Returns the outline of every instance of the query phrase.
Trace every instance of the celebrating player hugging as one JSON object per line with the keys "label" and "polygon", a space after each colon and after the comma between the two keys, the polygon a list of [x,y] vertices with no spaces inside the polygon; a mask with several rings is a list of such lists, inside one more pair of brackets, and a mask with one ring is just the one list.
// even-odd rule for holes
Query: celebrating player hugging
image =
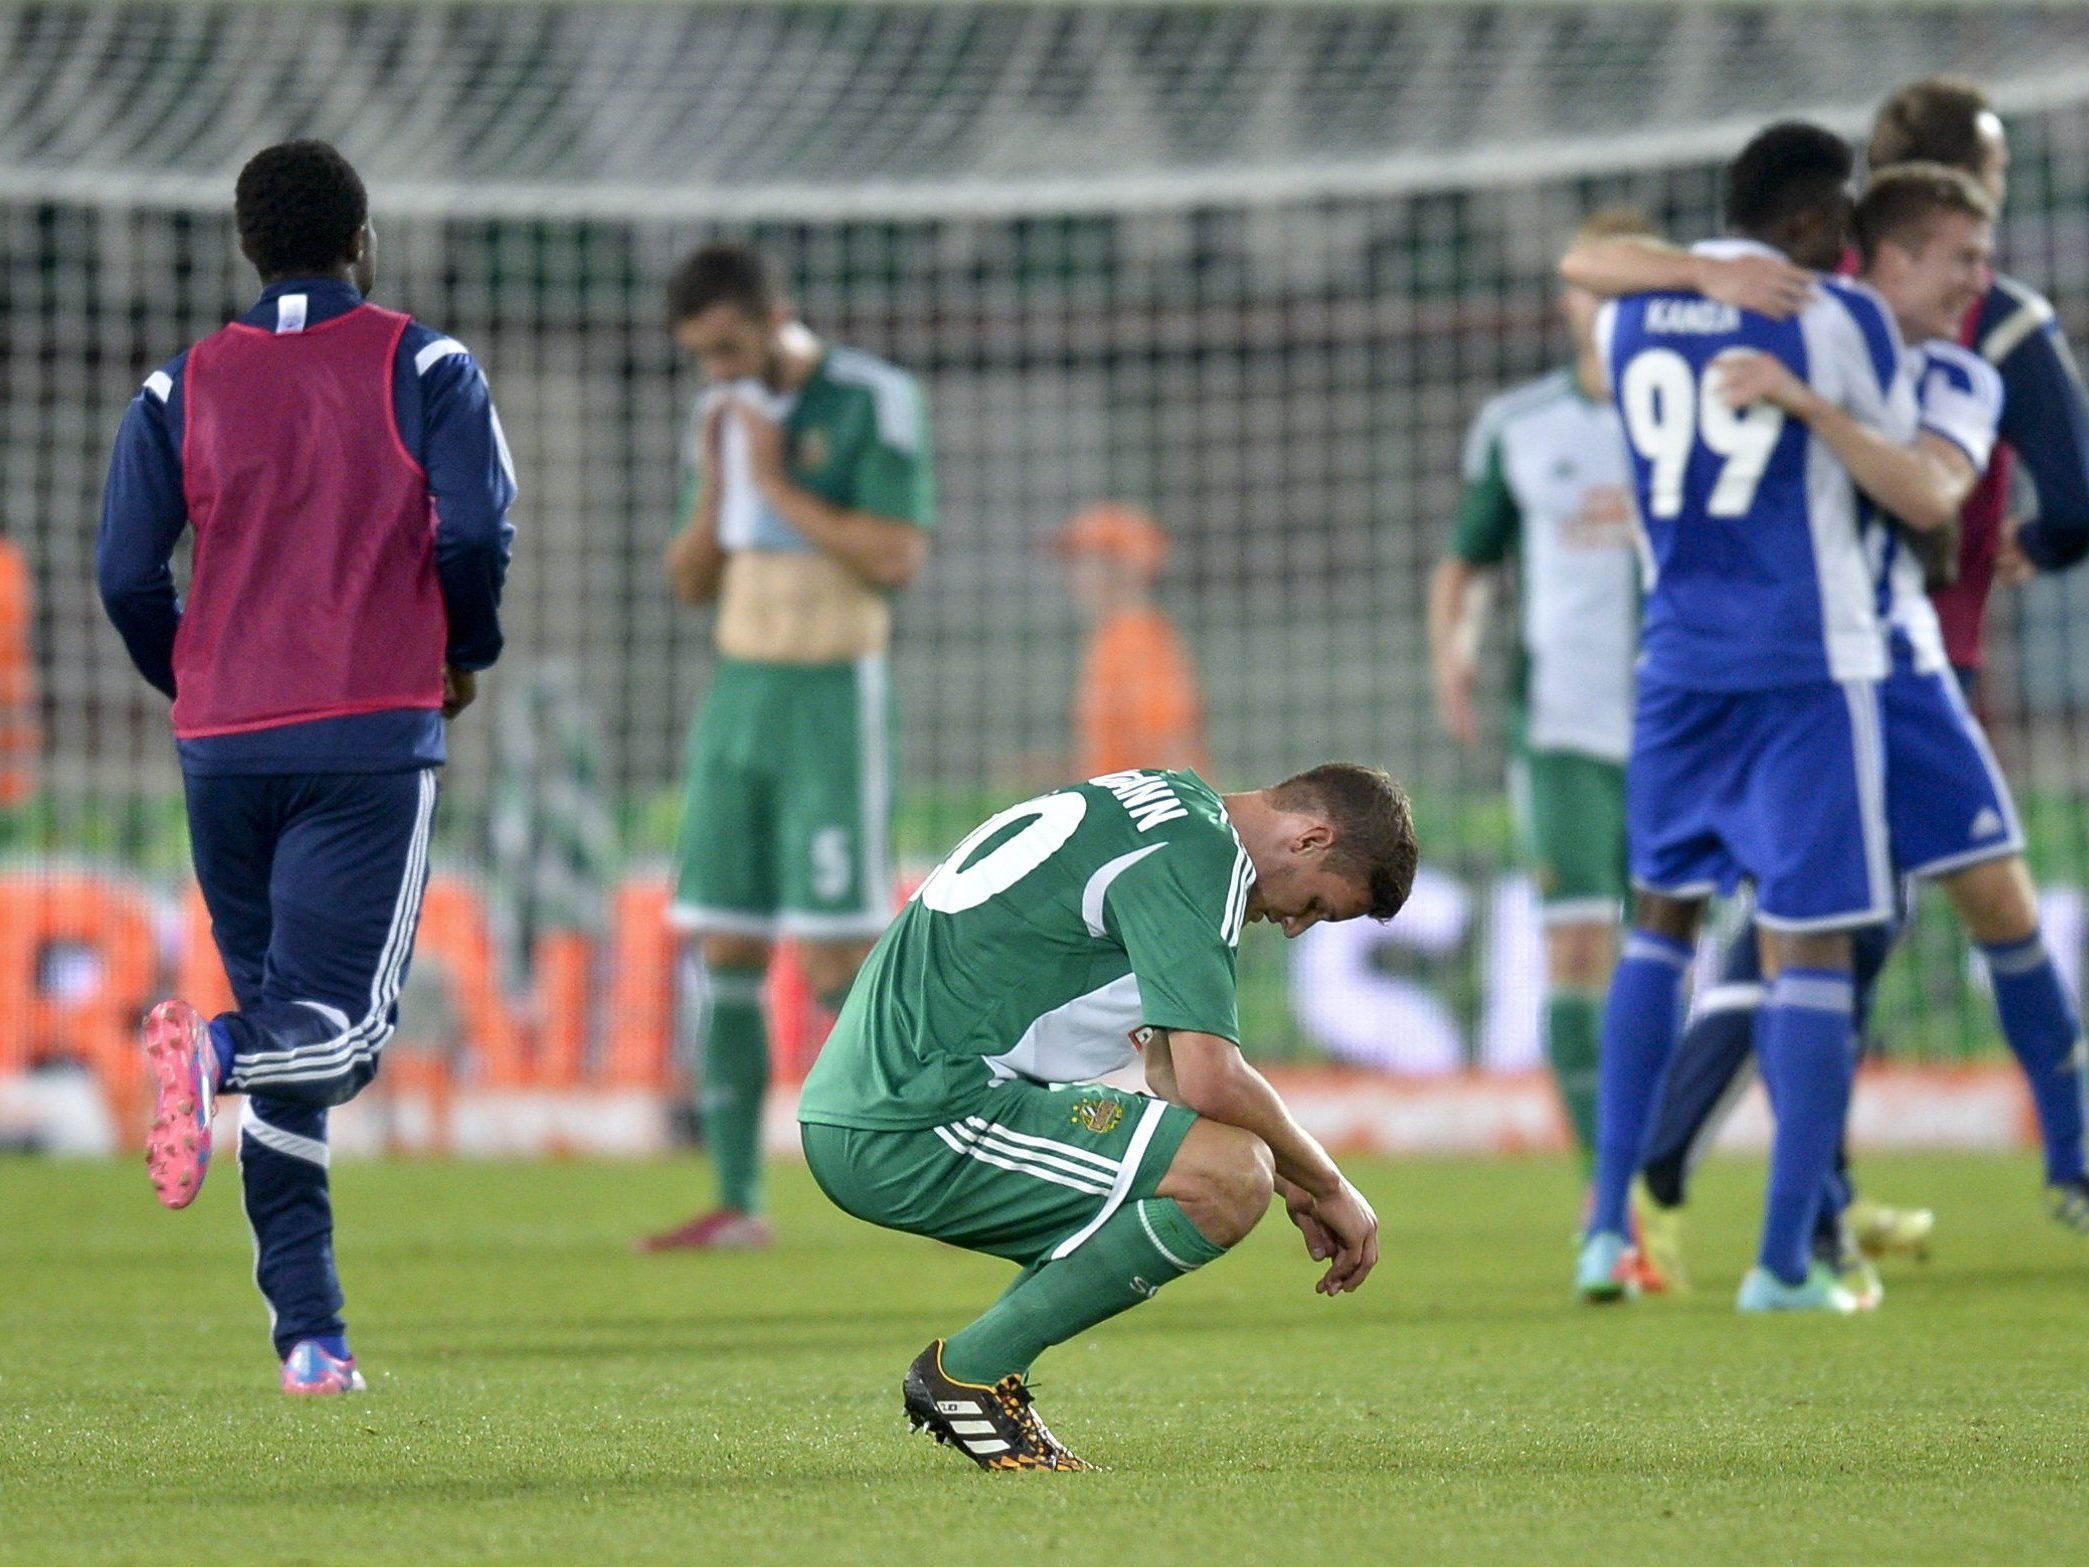
{"label": "celebrating player hugging", "polygon": [[[1777,1121],[1761,1252],[1739,1295],[1743,1310],[1854,1307],[1830,1269],[1808,1266],[1812,1225],[1839,1141],[1852,1078],[1851,930],[1886,920],[1893,901],[1878,688],[1888,669],[1873,569],[1864,549],[1857,489],[1839,447],[1773,402],[1733,396],[1726,382],[1747,363],[1736,351],[1769,355],[1800,373],[1835,419],[1875,433],[1877,447],[1914,440],[1914,387],[1892,319],[1875,294],[1826,277],[1801,313],[1785,323],[1695,294],[1632,295],[1607,307],[1597,327],[1629,443],[1651,565],[1628,789],[1628,832],[1638,901],[1605,1015],[1595,1197],[1575,1282],[1586,1299],[1615,1298],[1631,1286],[1625,1207],[1655,1089],[1676,1040],[1680,988],[1704,899],[1752,878],[1771,980],[1758,1040]],[[1848,217],[1851,152],[1832,132],[1790,122],[1762,132],[1728,170],[1727,221],[1736,237],[1698,247],[1711,257],[1752,254],[1827,269],[1840,261]],[[1949,522],[1947,511],[1918,521],[1932,529]]]}
{"label": "celebrating player hugging", "polygon": [[[1638,1275],[1622,1226],[1627,1166],[1649,1156],[1665,1188],[1648,1221],[1667,1275],[1682,1277],[1673,1208],[1686,1149],[1731,1082],[1749,1033],[1709,1022],[1666,1091],[1679,1105],[1649,1144],[1648,1120],[1674,1035],[1676,984],[1703,894],[1755,879],[1757,943],[1733,955],[1709,1016],[1750,1014],[1778,1126],[1763,1249],[1739,1296],[1742,1309],[1857,1309],[1878,1304],[1880,1281],[1862,1253],[1920,1241],[1929,1219],[1874,1206],[1854,1231],[1840,1149],[1856,993],[1876,977],[1897,911],[1884,872],[1938,879],[1986,956],[2004,1032],[2027,1075],[2044,1137],[2054,1213],[2071,1224],[2084,1206],[2080,1025],[2044,944],[2013,805],[1962,690],[1925,587],[1950,583],[1959,552],[1955,524],[1993,457],[2005,386],[1990,362],[1954,341],[1987,292],[1994,195],[1970,174],[1941,164],[1905,163],[1877,171],[1853,217],[1867,294],[1842,281],[1809,279],[1773,253],[1704,246],[1692,257],[1641,245],[1570,256],[1565,271],[1597,287],[1654,289],[1613,306],[1611,356],[1656,564],[1634,752],[1634,868],[1642,889],[1637,926],[1608,1014],[1597,1204],[1576,1282],[1586,1299],[1617,1299]],[[1827,264],[1849,154],[1825,131],[1782,125],[1760,136],[1734,165],[1728,205],[1738,231],[1808,265]],[[1786,710],[1768,720],[1754,691],[1777,692]],[[1854,775],[1854,814],[1841,814],[1843,773]],[[1848,723],[1839,723],[1821,672],[1837,685]],[[1837,848],[1821,831],[1836,821],[1850,834]],[[1854,484],[1884,515],[1852,507]],[[1713,767],[1708,744],[1739,766]],[[1907,357],[1894,327],[1921,345]],[[1753,602],[1753,621],[1725,618]]]}
{"label": "celebrating player hugging", "polygon": [[[1370,1206],[1240,1052],[1235,950],[1246,924],[1268,920],[1292,938],[1321,921],[1392,917],[1408,898],[1418,854],[1407,798],[1384,773],[1332,762],[1262,790],[1221,797],[1192,772],[1134,771],[1108,775],[1016,805],[977,827],[930,875],[872,952],[805,1087],[798,1116],[810,1171],[837,1205],[860,1219],[1009,1259],[1023,1271],[978,1320],[923,1350],[903,1379],[909,1419],[989,1470],[1086,1468],[1035,1415],[1025,1377],[1038,1354],[1131,1307],[1240,1242],[1266,1212],[1273,1186],[1325,1272],[1316,1288],[1331,1296],[1360,1288],[1377,1260],[1377,1220]],[[1142,1059],[1153,1099],[1096,1082]]]}
{"label": "celebrating player hugging", "polygon": [[[2071,1006],[2045,949],[2015,819],[1971,705],[1979,683],[1986,604],[2001,561],[2010,580],[2072,563],[2089,544],[2089,425],[2079,379],[2048,302],[2013,277],[1986,275],[1981,263],[2008,161],[2000,122],[1972,85],[1941,78],[1910,84],[1881,108],[1868,151],[1874,178],[1855,212],[1865,280],[1879,290],[1923,360],[1924,441],[1948,469],[1991,451],[1961,510],[1956,567],[1931,580],[1926,603],[1891,532],[1874,528],[1870,539],[1896,566],[1895,669],[1887,684],[1888,791],[1897,866],[1912,875],[1936,875],[1987,954],[2004,1035],[2027,1073],[2045,1144],[2050,1209],[2066,1225],[2089,1231],[2089,1187],[2082,1175],[2080,1089],[2071,1065]],[[1674,1283],[1682,1278],[1681,1214],[1692,1156],[1751,1055],[1755,1007],[1761,991],[1756,942],[1746,931],[1728,948],[1720,984],[1700,1004],[1667,1075],[1646,1151],[1638,1214],[1652,1261]],[[1934,1222],[1930,1212],[1855,1199],[1843,1170],[1816,1227],[1816,1248],[1862,1296],[1877,1299],[1880,1284],[1868,1258],[1922,1249]],[[1900,926],[1863,931],[1854,943],[1860,1019]],[[2036,485],[2038,514],[2005,529],[2011,471],[2020,454]],[[1916,694],[1926,693],[1928,745],[1910,719]]]}

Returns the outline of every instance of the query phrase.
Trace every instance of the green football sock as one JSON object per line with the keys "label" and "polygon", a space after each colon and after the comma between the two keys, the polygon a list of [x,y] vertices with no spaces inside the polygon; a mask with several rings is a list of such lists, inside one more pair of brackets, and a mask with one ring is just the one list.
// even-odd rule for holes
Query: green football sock
{"label": "green football sock", "polygon": [[1596,1105],[1602,1009],[1601,997],[1584,992],[1560,991],[1549,995],[1546,1006],[1545,1039],[1548,1058],[1571,1125],[1578,1151],[1585,1166],[1590,1162],[1595,1144]]}
{"label": "green football sock", "polygon": [[762,993],[765,972],[761,969],[714,967],[708,973],[710,1022],[705,1049],[701,1113],[706,1146],[714,1166],[721,1204],[749,1215],[761,1211],[761,1126],[763,1102],[769,1073],[768,1048]]}
{"label": "green football sock", "polygon": [[1201,1234],[1172,1198],[1151,1198],[1124,1206],[1071,1255],[1028,1270],[983,1316],[947,1340],[942,1360],[945,1373],[956,1380],[988,1386],[1011,1373],[1023,1374],[1045,1348],[1064,1341],[1150,1297],[1161,1285],[1221,1255],[1224,1250]]}

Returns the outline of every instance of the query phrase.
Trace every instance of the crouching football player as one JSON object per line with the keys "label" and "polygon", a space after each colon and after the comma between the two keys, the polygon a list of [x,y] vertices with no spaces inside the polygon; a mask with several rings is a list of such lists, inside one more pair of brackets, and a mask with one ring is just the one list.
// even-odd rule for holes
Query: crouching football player
{"label": "crouching football player", "polygon": [[[1267,919],[1293,938],[1319,921],[1393,917],[1409,896],[1418,854],[1408,800],[1382,771],[1335,762],[1258,791],[1220,797],[1192,772],[1115,772],[1017,805],[977,827],[928,878],[872,952],[804,1089],[798,1118],[810,1171],[835,1204],[865,1221],[1010,1259],[1023,1271],[978,1320],[923,1350],[903,1379],[905,1411],[914,1424],[988,1469],[1084,1469],[1035,1414],[1024,1378],[1038,1354],[1131,1307],[1240,1242],[1279,1194],[1314,1259],[1329,1264],[1316,1288],[1331,1296],[1359,1288],[1377,1261],[1377,1216],[1239,1050],[1235,949],[1246,922]],[[1095,1083],[1140,1057],[1155,1098]]]}

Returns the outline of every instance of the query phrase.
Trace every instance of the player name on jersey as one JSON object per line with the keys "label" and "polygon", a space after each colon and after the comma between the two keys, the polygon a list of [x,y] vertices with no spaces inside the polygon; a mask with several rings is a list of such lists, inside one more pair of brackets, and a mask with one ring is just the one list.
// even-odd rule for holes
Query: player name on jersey
{"label": "player name on jersey", "polygon": [[1168,775],[1135,770],[1100,776],[1090,781],[1109,791],[1132,817],[1137,831],[1144,833],[1166,823],[1187,817],[1188,810],[1169,784]]}
{"label": "player name on jersey", "polygon": [[1740,311],[1734,306],[1707,299],[1657,298],[1648,303],[1646,318],[1647,331],[1663,333],[1694,334],[1717,334],[1737,331],[1741,325]]}

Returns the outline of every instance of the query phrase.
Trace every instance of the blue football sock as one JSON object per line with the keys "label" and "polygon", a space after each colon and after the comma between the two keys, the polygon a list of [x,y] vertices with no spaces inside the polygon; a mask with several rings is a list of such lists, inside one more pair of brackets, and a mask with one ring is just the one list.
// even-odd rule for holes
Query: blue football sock
{"label": "blue football sock", "polygon": [[1803,1283],[1808,1270],[1810,1242],[1843,1131],[1854,1072],[1853,987],[1849,973],[1822,969],[1786,969],[1772,984],[1758,1020],[1757,1049],[1775,1120],[1760,1263],[1788,1285]]}
{"label": "blue football sock", "polygon": [[1598,1079],[1595,1191],[1587,1233],[1626,1233],[1627,1195],[1640,1159],[1657,1090],[1680,1030],[1680,985],[1693,955],[1688,945],[1636,929],[1628,937],[1606,1001]]}
{"label": "blue football sock", "polygon": [[2002,1029],[2029,1082],[2044,1142],[2048,1182],[2074,1181],[2084,1173],[2084,1117],[2079,1053],[2082,1026],[2039,934],[2020,942],[1984,947]]}
{"label": "blue football sock", "polygon": [[233,1067],[235,1050],[232,1034],[215,1019],[207,1023],[207,1034],[216,1067],[216,1073],[212,1086],[214,1090],[221,1093]]}
{"label": "blue football sock", "polygon": [[345,1335],[322,1335],[309,1340],[335,1359],[344,1360],[353,1358]]}

